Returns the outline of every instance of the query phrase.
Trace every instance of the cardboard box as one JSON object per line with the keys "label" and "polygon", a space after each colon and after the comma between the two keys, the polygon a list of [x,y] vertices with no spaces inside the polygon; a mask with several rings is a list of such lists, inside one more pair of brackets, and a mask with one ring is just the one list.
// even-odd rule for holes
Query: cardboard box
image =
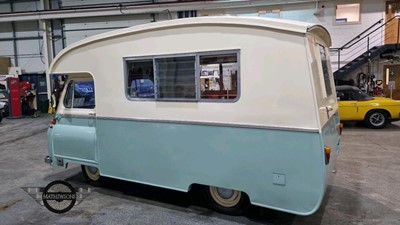
{"label": "cardboard box", "polygon": [[0,57],[0,74],[8,74],[9,67],[11,67],[11,59],[8,57]]}

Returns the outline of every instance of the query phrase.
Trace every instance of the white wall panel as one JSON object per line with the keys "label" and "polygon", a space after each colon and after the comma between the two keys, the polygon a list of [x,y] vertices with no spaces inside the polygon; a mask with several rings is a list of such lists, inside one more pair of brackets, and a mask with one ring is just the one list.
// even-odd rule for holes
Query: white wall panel
{"label": "white wall panel", "polygon": [[54,42],[54,50],[56,56],[63,48],[62,45],[63,47],[63,42],[62,44],[63,40],[61,38],[58,38],[53,40]]}
{"label": "white wall panel", "polygon": [[16,36],[17,37],[37,37],[38,35],[38,31],[40,34],[38,27],[38,22],[36,21],[25,21],[23,22],[15,22]]}
{"label": "white wall panel", "polygon": [[18,41],[17,42],[18,58],[19,66],[26,72],[41,72],[45,70],[44,59],[44,55],[40,56],[40,52],[44,51],[43,50],[43,41],[41,40],[20,40]]}
{"label": "white wall panel", "polygon": [[120,28],[134,26],[134,25],[145,24],[151,22],[153,18],[148,14],[144,15],[132,15],[126,16],[104,17],[83,18],[75,19],[67,19],[63,22],[65,22],[64,32],[66,37],[66,41],[67,45],[83,39],[87,37]]}
{"label": "white wall panel", "polygon": [[17,49],[18,53],[22,55],[27,54],[40,54],[41,50],[42,52],[43,43],[42,45],[43,41],[41,40],[20,40],[18,41],[17,42]]}
{"label": "white wall panel", "polygon": [[[12,33],[12,27],[11,23],[0,23],[0,39],[3,38],[9,38],[13,36]],[[1,48],[0,50],[0,55],[1,53]]]}
{"label": "white wall panel", "polygon": [[14,55],[14,53],[13,42],[11,41],[0,41],[0,56],[6,56],[10,57],[10,56]]}
{"label": "white wall panel", "polygon": [[66,44],[67,46],[81,40],[94,35],[102,33],[108,30],[89,30],[87,31],[79,31],[69,32],[65,32]]}
{"label": "white wall panel", "polygon": [[[130,2],[125,0],[95,0],[97,1],[89,0],[63,0],[61,1],[61,5],[62,7],[75,6],[85,5],[100,4],[114,4],[118,5],[120,3],[135,3],[135,1],[131,1]],[[150,3],[153,1],[151,0],[146,1]],[[144,1],[136,1],[137,2],[146,2]]]}
{"label": "white wall panel", "polygon": [[15,12],[31,11],[35,11],[40,9],[40,3],[39,1],[25,2],[21,2],[15,1],[13,4],[14,13]]}
{"label": "white wall panel", "polygon": [[30,58],[20,58],[18,59],[19,63],[19,65],[22,69],[23,73],[44,73],[45,71],[45,66],[41,58],[37,57],[33,58],[32,57]]}
{"label": "white wall panel", "polygon": [[4,4],[0,4],[0,13],[4,13],[9,12],[11,11],[10,4],[6,4],[2,3]]}

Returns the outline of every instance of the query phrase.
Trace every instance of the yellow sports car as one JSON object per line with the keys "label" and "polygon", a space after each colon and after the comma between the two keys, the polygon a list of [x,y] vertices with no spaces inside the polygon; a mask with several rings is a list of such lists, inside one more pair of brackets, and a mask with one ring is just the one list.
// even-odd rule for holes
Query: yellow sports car
{"label": "yellow sports car", "polygon": [[358,88],[353,86],[336,86],[339,107],[340,121],[364,121],[366,125],[372,128],[382,128],[392,121],[400,119],[400,101],[387,98],[379,97],[373,97],[369,96],[362,91]]}

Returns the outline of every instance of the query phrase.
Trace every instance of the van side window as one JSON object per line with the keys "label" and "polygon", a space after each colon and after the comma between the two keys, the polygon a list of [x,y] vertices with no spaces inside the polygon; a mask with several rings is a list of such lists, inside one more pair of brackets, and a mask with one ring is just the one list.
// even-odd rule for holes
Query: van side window
{"label": "van side window", "polygon": [[128,80],[127,95],[133,98],[154,98],[154,76],[153,59],[146,59],[148,60],[128,61],[127,64],[128,76]]}
{"label": "van side window", "polygon": [[155,60],[157,75],[157,80],[158,84],[157,91],[157,99],[196,99],[196,93],[195,70],[195,56],[190,56],[188,57],[182,57],[160,58]]}
{"label": "van side window", "polygon": [[237,96],[237,79],[238,69],[237,54],[221,54],[219,55],[210,55],[200,56],[200,77],[201,99],[235,99]]}
{"label": "van side window", "polygon": [[68,86],[66,94],[64,100],[64,106],[67,108],[93,108],[95,107],[95,103],[94,82],[92,81],[71,81]]}
{"label": "van side window", "polygon": [[239,95],[239,50],[225,50],[220,51],[189,53],[172,55],[148,56],[133,58],[125,58],[125,88],[127,98],[133,100],[183,101],[233,102],[237,100]]}
{"label": "van side window", "polygon": [[321,60],[323,74],[324,78],[325,88],[327,96],[333,95],[332,94],[332,90],[330,76],[328,68],[328,63],[329,63],[327,59],[326,50],[324,46],[323,45],[319,45],[319,49]]}

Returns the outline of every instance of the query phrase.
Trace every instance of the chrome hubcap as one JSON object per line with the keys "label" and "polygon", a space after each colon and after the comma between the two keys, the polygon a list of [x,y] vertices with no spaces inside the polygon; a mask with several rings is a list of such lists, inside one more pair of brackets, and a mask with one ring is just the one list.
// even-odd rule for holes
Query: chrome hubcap
{"label": "chrome hubcap", "polygon": [[241,192],[236,190],[222,188],[214,187],[210,187],[209,189],[211,196],[216,203],[224,207],[232,207],[236,206],[239,202],[241,198]]}
{"label": "chrome hubcap", "polygon": [[98,180],[100,178],[100,174],[98,169],[96,167],[86,166],[85,167],[86,173],[89,178],[94,181]]}
{"label": "chrome hubcap", "polygon": [[234,194],[234,190],[222,188],[217,188],[217,191],[220,196],[225,199],[229,199]]}
{"label": "chrome hubcap", "polygon": [[374,113],[370,116],[369,120],[372,125],[376,126],[380,126],[384,124],[385,120],[384,115],[381,113]]}

